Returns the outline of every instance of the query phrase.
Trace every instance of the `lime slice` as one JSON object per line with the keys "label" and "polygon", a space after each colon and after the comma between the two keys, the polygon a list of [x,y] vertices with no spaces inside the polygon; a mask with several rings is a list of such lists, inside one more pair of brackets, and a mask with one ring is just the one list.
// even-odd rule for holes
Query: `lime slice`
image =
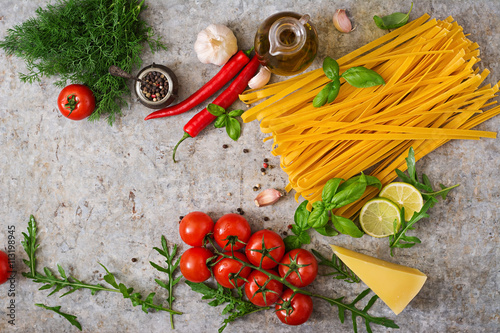
{"label": "lime slice", "polygon": [[398,205],[400,209],[404,206],[405,214],[405,220],[409,221],[415,212],[417,212],[421,210],[423,206],[423,199],[421,193],[413,186],[409,184],[401,182],[393,182],[383,188],[378,196],[389,199]]}
{"label": "lime slice", "polygon": [[360,224],[365,233],[371,236],[379,238],[386,237],[395,233],[393,223],[396,221],[398,229],[401,223],[400,214],[400,210],[398,206],[390,200],[383,198],[375,198],[366,203],[361,210],[360,215]]}

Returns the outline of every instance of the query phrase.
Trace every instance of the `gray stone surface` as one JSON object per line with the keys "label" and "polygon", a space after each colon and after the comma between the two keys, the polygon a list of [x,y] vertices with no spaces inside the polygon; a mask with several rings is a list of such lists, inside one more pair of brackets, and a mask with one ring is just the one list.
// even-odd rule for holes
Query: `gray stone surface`
{"label": "gray stone surface", "polygon": [[[282,189],[287,185],[286,175],[277,167],[262,176],[259,170],[263,158],[268,157],[271,165],[278,166],[278,159],[270,156],[270,143],[262,144],[263,137],[256,122],[244,125],[241,140],[233,143],[222,130],[211,127],[179,148],[180,163],[172,164],[171,150],[182,134],[182,126],[194,112],[166,119],[143,122],[149,111],[133,99],[121,118],[110,128],[106,122],[72,122],[61,116],[54,103],[60,90],[53,85],[53,77],[32,85],[20,83],[18,73],[27,70],[21,59],[6,56],[3,50],[0,55],[0,249],[8,243],[7,226],[15,225],[17,269],[24,272],[21,232],[25,231],[29,214],[35,214],[39,224],[39,266],[55,267],[58,262],[75,276],[93,283],[102,282],[103,271],[97,263],[102,262],[122,281],[141,292],[156,291],[160,300],[167,295],[154,283],[154,278],[163,278],[148,263],[162,261],[152,248],[159,245],[162,234],[185,250],[177,233],[178,217],[196,209],[207,212],[214,220],[241,207],[255,231],[266,226],[282,233],[292,221],[296,203],[290,194],[275,205],[258,209],[253,203],[253,185]],[[372,313],[394,318],[404,332],[497,332],[499,327],[499,289],[500,145],[499,140],[488,139],[479,141],[454,141],[433,152],[418,163],[418,169],[437,183],[462,185],[432,209],[430,218],[419,222],[417,232],[424,243],[390,258],[386,239],[340,237],[333,240],[314,234],[312,246],[327,253],[326,244],[333,242],[377,257],[417,268],[429,276],[428,282],[404,312],[397,317],[379,300]],[[227,24],[235,33],[242,49],[250,48],[258,23],[274,12],[288,10],[310,14],[319,31],[320,41],[319,55],[311,68],[318,68],[324,56],[339,57],[384,34],[372,22],[372,15],[408,10],[409,4],[396,1],[213,1],[148,1],[149,9],[143,14],[168,44],[168,50],[153,55],[147,50],[143,56],[144,63],[163,63],[174,70],[180,82],[180,99],[185,98],[215,74],[219,68],[198,62],[193,47],[197,33],[211,23]],[[79,291],[62,299],[37,290],[38,286],[18,275],[15,286],[16,326],[7,323],[8,285],[0,285],[0,332],[76,332],[68,322],[52,312],[35,307],[34,303],[63,306],[63,310],[77,315],[85,332],[155,332],[171,330],[168,315],[164,313],[145,314],[117,294],[101,293],[91,297],[89,291]],[[490,68],[489,84],[500,80],[500,4],[498,0],[480,1],[417,1],[410,18],[416,18],[426,12],[440,20],[452,15],[481,47],[481,68]],[[227,326],[226,332],[352,332],[350,317],[345,325],[339,322],[336,309],[322,301],[314,300],[315,310],[309,322],[298,328],[282,326],[272,311],[251,315]],[[175,317],[176,332],[215,332],[222,320],[221,308],[211,308],[182,282],[175,290],[175,308],[186,314]],[[44,0],[0,0],[0,39],[8,29],[32,16],[37,7],[46,4]],[[351,299],[365,287],[320,277],[310,289],[326,295]],[[334,9],[348,8],[357,28],[350,34],[339,34],[330,22]],[[478,126],[480,130],[500,131],[499,117]],[[375,332],[391,331],[374,325]]]}

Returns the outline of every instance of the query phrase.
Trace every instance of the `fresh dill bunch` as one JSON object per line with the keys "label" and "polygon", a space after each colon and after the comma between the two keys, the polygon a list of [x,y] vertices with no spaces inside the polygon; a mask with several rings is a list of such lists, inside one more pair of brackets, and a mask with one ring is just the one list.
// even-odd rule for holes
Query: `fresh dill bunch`
{"label": "fresh dill bunch", "polygon": [[0,42],[0,47],[10,55],[15,55],[25,60],[28,74],[20,74],[21,81],[32,83],[44,76],[60,76],[55,84],[61,88],[70,83],[86,84],[94,93],[96,100],[96,109],[88,119],[93,121],[105,116],[111,126],[117,115],[122,115],[121,108],[127,104],[122,95],[130,92],[124,79],[110,75],[108,70],[111,65],[116,65],[129,72],[142,64],[140,56],[146,41],[153,52],[159,49],[167,49],[152,29],[139,15],[146,7],[143,0],[139,3],[133,0],[61,0],[36,10],[36,16],[8,30],[5,40]]}

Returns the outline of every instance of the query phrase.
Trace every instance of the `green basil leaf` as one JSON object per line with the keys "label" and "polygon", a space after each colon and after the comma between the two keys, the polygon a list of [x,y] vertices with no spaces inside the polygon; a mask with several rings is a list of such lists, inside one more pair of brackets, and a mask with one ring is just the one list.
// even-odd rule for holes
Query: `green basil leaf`
{"label": "green basil leaf", "polygon": [[291,230],[294,234],[299,235],[300,235],[300,233],[304,230],[302,229],[297,225],[295,224],[293,225],[292,226]]}
{"label": "green basil leaf", "polygon": [[[373,176],[368,175],[364,175],[366,180],[367,186],[372,186],[376,187],[380,190],[382,186],[382,185],[379,179]],[[338,191],[342,190],[351,184],[355,182],[358,182],[361,176],[356,176],[351,178],[346,181],[339,187]]]}
{"label": "green basil leaf", "polygon": [[329,223],[324,226],[325,227],[319,228],[315,228],[316,231],[322,235],[326,236],[331,237],[338,235],[338,232],[332,227],[330,223]]}
{"label": "green basil leaf", "polygon": [[326,104],[327,100],[333,85],[333,82],[330,82],[323,88],[313,100],[313,106],[317,108],[318,107],[320,107]]}
{"label": "green basil leaf", "polygon": [[332,221],[334,226],[340,233],[348,235],[355,238],[358,238],[362,237],[364,233],[356,226],[352,220],[345,218],[340,216],[332,215]]}
{"label": "green basil leaf", "polygon": [[336,204],[336,208],[342,207],[346,205],[354,202],[361,198],[366,189],[367,184],[366,181],[366,177],[362,174],[358,180],[358,181],[354,182],[346,187],[338,191],[332,199],[332,203]]}
{"label": "green basil leaf", "polygon": [[326,204],[330,203],[333,197],[337,191],[338,186],[339,188],[340,182],[344,180],[340,178],[333,178],[329,180],[328,180],[326,184],[324,185],[322,193],[322,199],[325,204]]}
{"label": "green basil leaf", "polygon": [[394,13],[383,17],[375,16],[373,18],[375,22],[378,27],[385,30],[394,29],[398,28],[404,25],[408,22],[410,13],[411,13],[413,7],[413,3],[412,1],[411,6],[411,7],[408,13],[407,14],[399,12]]}
{"label": "green basil leaf", "polygon": [[214,123],[214,127],[217,128],[221,128],[226,126],[227,116],[228,115],[224,114],[222,115],[217,117],[217,118]]}
{"label": "green basil leaf", "polygon": [[208,112],[217,117],[222,115],[225,114],[225,109],[218,105],[211,103],[209,105],[208,103],[207,110]]}
{"label": "green basil leaf", "polygon": [[245,111],[240,109],[236,110],[234,110],[230,111],[228,115],[231,117],[238,117],[242,115]]}
{"label": "green basil leaf", "polygon": [[309,233],[306,231],[302,231],[298,236],[300,241],[304,244],[310,244],[311,240]]}
{"label": "green basil leaf", "polygon": [[308,221],[309,215],[311,214],[307,209],[308,200],[304,200],[298,207],[295,212],[294,216],[294,220],[295,224],[303,230],[305,230],[309,228]]}
{"label": "green basil leaf", "polygon": [[300,240],[298,236],[294,235],[289,235],[291,236],[288,236],[283,239],[285,246],[285,251],[287,252],[291,250],[299,248],[302,246],[302,242]]}
{"label": "green basil leaf", "polygon": [[328,93],[327,103],[332,103],[336,98],[337,97],[340,90],[340,82],[339,78],[335,78],[332,82],[332,90],[331,88],[329,95]]}
{"label": "green basil leaf", "polygon": [[361,66],[359,67],[352,67],[345,71],[342,76],[348,83],[357,88],[366,88],[375,86],[380,85],[384,85],[385,83],[384,79],[376,72],[370,69]]}
{"label": "green basil leaf", "polygon": [[226,127],[226,131],[230,138],[234,140],[235,141],[237,141],[240,136],[241,132],[241,126],[239,122],[235,118],[229,117],[227,119]]}
{"label": "green basil leaf", "polygon": [[320,228],[326,225],[329,219],[327,210],[325,210],[325,207],[322,201],[318,201],[314,203],[313,204],[313,208],[314,208],[310,215],[308,219],[308,223],[310,227],[316,228]]}
{"label": "green basil leaf", "polygon": [[324,59],[323,64],[323,70],[326,76],[332,81],[339,78],[339,67],[338,62],[334,59],[328,56]]}

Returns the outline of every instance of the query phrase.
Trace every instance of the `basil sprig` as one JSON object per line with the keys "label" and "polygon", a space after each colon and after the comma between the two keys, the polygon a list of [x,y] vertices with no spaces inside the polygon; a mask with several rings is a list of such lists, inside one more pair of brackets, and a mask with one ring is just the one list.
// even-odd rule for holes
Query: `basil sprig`
{"label": "basil sprig", "polygon": [[284,240],[287,250],[299,248],[304,244],[310,244],[310,237],[307,231],[309,228],[313,228],[319,233],[325,236],[335,236],[340,233],[349,235],[353,237],[358,238],[364,234],[351,219],[335,215],[330,211],[352,203],[360,199],[364,193],[367,186],[374,186],[381,190],[381,183],[376,177],[362,174],[351,178],[346,181],[340,178],[334,178],[329,180],[323,188],[322,195],[322,200],[313,203],[311,213],[307,209],[308,201],[302,202],[296,210],[294,218],[295,223],[291,230],[295,235],[287,236]]}
{"label": "basil sprig", "polygon": [[336,60],[330,57],[326,57],[323,62],[323,70],[325,74],[332,82],[329,82],[318,94],[313,100],[313,107],[320,107],[335,100],[338,95],[340,88],[340,78],[344,78],[349,84],[357,88],[366,88],[385,84],[384,79],[379,74],[372,70],[361,66],[349,68],[341,76],[339,73],[339,66]]}
{"label": "basil sprig", "polygon": [[237,141],[241,134],[241,125],[236,118],[243,114],[244,110],[235,110],[228,112],[220,106],[211,103],[207,107],[208,112],[217,117],[214,123],[215,128],[219,128],[226,127],[226,131],[229,137],[235,141]]}
{"label": "basil sprig", "polygon": [[381,29],[387,30],[391,29],[395,29],[405,25],[408,22],[410,13],[411,13],[413,7],[413,3],[412,1],[410,10],[407,14],[399,12],[394,13],[386,16],[380,17],[376,15],[372,18],[377,26]]}

